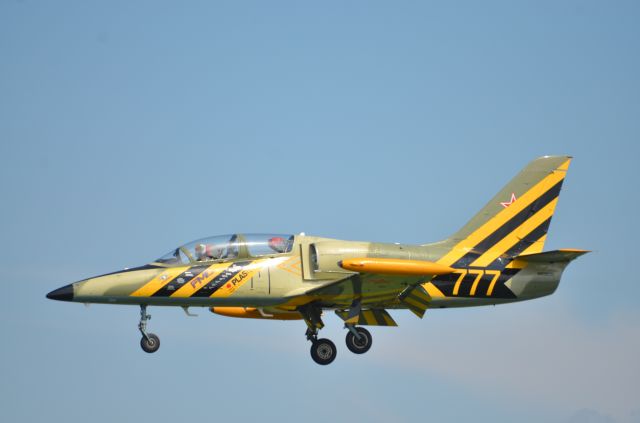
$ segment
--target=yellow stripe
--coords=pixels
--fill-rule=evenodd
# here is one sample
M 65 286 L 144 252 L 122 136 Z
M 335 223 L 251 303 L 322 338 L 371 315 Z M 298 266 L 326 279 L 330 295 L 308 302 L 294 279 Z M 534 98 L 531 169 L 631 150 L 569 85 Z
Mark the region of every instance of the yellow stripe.
M 350 324 L 358 324 L 360 316 L 357 315 L 345 320 L 345 323 Z
M 417 297 L 422 300 L 427 302 L 430 300 L 430 296 L 429 298 L 428 294 L 418 287 L 417 287 L 412 290 L 410 295 L 413 296 Z
M 389 326 L 396 326 L 396 324 L 390 316 L 386 311 L 383 311 L 383 316 L 385 323 Z
M 360 312 L 360 319 L 367 325 L 371 324 L 370 316 L 371 312 L 369 311 L 364 311 Z
M 430 297 L 430 299 L 435 298 L 444 298 L 445 296 L 440 289 L 435 286 L 432 282 L 429 282 L 422 284 L 422 286 L 428 294 Z
M 566 172 L 568 169 L 569 165 L 571 161 L 571 159 L 569 159 L 566 161 L 555 170 L 560 171 Z
M 254 274 L 263 267 L 263 263 L 267 260 L 263 259 L 261 260 L 257 260 L 243 267 L 242 270 L 212 294 L 210 297 L 215 298 L 223 298 L 231 296 L 234 292 L 251 279 Z
M 470 292 L 470 296 L 474 296 L 479 282 L 483 275 L 483 273 L 482 271 L 478 271 L 478 274 L 472 285 Z
M 187 267 L 181 267 L 169 268 L 159 274 L 150 281 L 131 294 L 131 296 L 142 297 L 147 297 L 152 295 L 169 283 L 175 278 L 183 272 L 187 270 L 190 267 L 186 266 Z
M 520 255 L 537 253 L 542 252 L 543 248 L 547 235 L 543 235 L 540 239 L 536 241 L 529 247 L 523 251 Z M 507 268 L 522 269 L 526 267 L 528 263 L 526 261 L 516 258 L 509 263 L 506 267 Z
M 537 227 L 553 215 L 558 199 L 556 198 L 528 219 L 517 228 L 476 259 L 471 265 L 475 267 L 485 267 L 516 244 Z
M 425 306 L 428 305 L 429 301 L 412 295 L 409 295 L 407 298 L 411 299 L 412 301 Z
M 543 251 L 544 245 L 547 236 L 545 233 L 540 239 L 535 242 L 521 253 L 520 254 L 520 255 L 529 254 L 539 253 Z
M 376 323 L 375 318 L 372 311 L 363 311 L 361 314 L 361 316 L 364 320 L 367 325 L 375 325 Z
M 170 296 L 174 298 L 184 298 L 189 297 L 216 277 L 231 265 L 229 263 L 215 263 L 209 267 L 200 274 L 184 285 Z
M 462 281 L 466 275 L 467 274 L 463 271 L 458 278 L 454 286 L 453 292 L 452 295 L 458 295 L 459 288 L 461 284 Z
M 403 300 L 404 302 L 421 310 L 426 309 L 426 305 L 425 305 L 414 300 L 409 297 Z
M 543 194 L 565 177 L 570 162 L 570 158 L 559 167 L 522 195 L 510 206 L 502 210 L 487 222 L 471 234 L 465 239 L 459 242 L 454 248 L 436 262 L 445 265 L 451 265 L 467 253 L 469 249 L 476 245 L 521 211 L 527 207 Z

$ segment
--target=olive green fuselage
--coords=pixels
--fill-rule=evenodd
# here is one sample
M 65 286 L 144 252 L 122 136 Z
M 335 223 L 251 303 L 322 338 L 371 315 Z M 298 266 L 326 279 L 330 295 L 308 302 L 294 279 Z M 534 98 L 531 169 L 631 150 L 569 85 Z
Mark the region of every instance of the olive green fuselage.
M 432 298 L 430 307 L 453 307 L 495 304 L 534 298 L 550 294 L 556 289 L 566 263 L 531 264 L 510 273 L 505 268 L 500 275 L 480 269 L 459 269 L 453 278 L 440 278 L 429 275 L 419 276 L 368 274 L 359 274 L 340 268 L 340 260 L 356 257 L 393 258 L 412 260 L 436 261 L 448 251 L 437 243 L 423 246 L 345 241 L 297 235 L 289 253 L 239 257 L 229 260 L 194 261 L 187 264 L 172 264 L 154 263 L 143 267 L 86 279 L 73 284 L 73 301 L 85 303 L 138 304 L 165 306 L 198 307 L 228 306 L 243 307 L 259 307 L 268 310 L 294 311 L 297 306 L 313 301 L 324 308 L 347 309 L 356 297 L 361 298 L 363 306 L 373 308 L 407 308 L 397 297 L 406 287 L 417 284 L 427 284 Z M 488 296 L 486 287 L 494 277 L 501 287 Z M 477 288 L 472 292 L 474 282 Z

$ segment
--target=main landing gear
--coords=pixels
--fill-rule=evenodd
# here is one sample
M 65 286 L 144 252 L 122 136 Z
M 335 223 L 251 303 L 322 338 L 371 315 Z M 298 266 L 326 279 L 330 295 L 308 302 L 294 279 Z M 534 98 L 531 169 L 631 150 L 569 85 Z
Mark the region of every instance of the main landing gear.
M 145 352 L 150 353 L 154 353 L 159 349 L 160 345 L 160 341 L 158 336 L 152 333 L 146 333 L 146 326 L 147 322 L 152 317 L 146 313 L 146 305 L 140 305 L 140 321 L 138 327 L 142 335 L 140 343 L 141 347 Z
M 327 365 L 331 363 L 335 360 L 337 353 L 337 349 L 335 345 L 331 340 L 324 338 L 318 338 L 318 331 L 324 327 L 321 317 L 321 309 L 309 305 L 305 305 L 299 309 L 307 325 L 306 337 L 312 344 L 310 350 L 312 359 L 318 364 L 323 365 Z M 351 324 L 344 324 L 348 330 L 345 341 L 348 349 L 355 354 L 363 354 L 371 348 L 372 342 L 372 336 L 368 330 Z
M 346 344 L 348 349 L 352 352 L 356 354 L 363 354 L 367 352 L 371 347 L 372 343 L 372 337 L 369 331 L 365 329 L 360 327 L 356 327 L 352 325 L 347 325 L 348 330 L 346 337 Z

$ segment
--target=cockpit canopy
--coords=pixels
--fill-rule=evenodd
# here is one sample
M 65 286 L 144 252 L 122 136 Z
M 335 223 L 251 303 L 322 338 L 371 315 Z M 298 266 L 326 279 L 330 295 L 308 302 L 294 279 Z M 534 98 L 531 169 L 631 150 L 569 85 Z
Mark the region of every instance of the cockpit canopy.
M 294 235 L 282 234 L 234 234 L 215 236 L 194 241 L 179 247 L 156 260 L 157 263 L 172 264 L 186 264 L 198 262 L 221 260 L 232 260 L 238 258 L 246 258 L 289 253 L 293 246 Z

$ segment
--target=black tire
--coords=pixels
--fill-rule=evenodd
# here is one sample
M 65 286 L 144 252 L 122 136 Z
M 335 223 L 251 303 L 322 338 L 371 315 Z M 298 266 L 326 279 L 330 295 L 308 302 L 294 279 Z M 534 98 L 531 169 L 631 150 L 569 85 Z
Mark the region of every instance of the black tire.
M 146 337 L 142 336 L 140 343 L 141 347 L 145 352 L 149 353 L 153 353 L 158 350 L 160 346 L 160 342 L 159 337 L 154 334 L 150 333 Z
M 360 336 L 360 339 L 357 339 L 355 335 L 350 331 L 347 332 L 346 339 L 346 345 L 350 351 L 356 354 L 364 354 L 371 348 L 372 344 L 372 337 L 369 331 L 360 327 L 354 328 Z
M 319 339 L 312 343 L 311 350 L 311 356 L 314 361 L 318 364 L 323 365 L 327 365 L 331 363 L 335 360 L 337 351 L 336 347 L 334 343 L 328 339 Z

